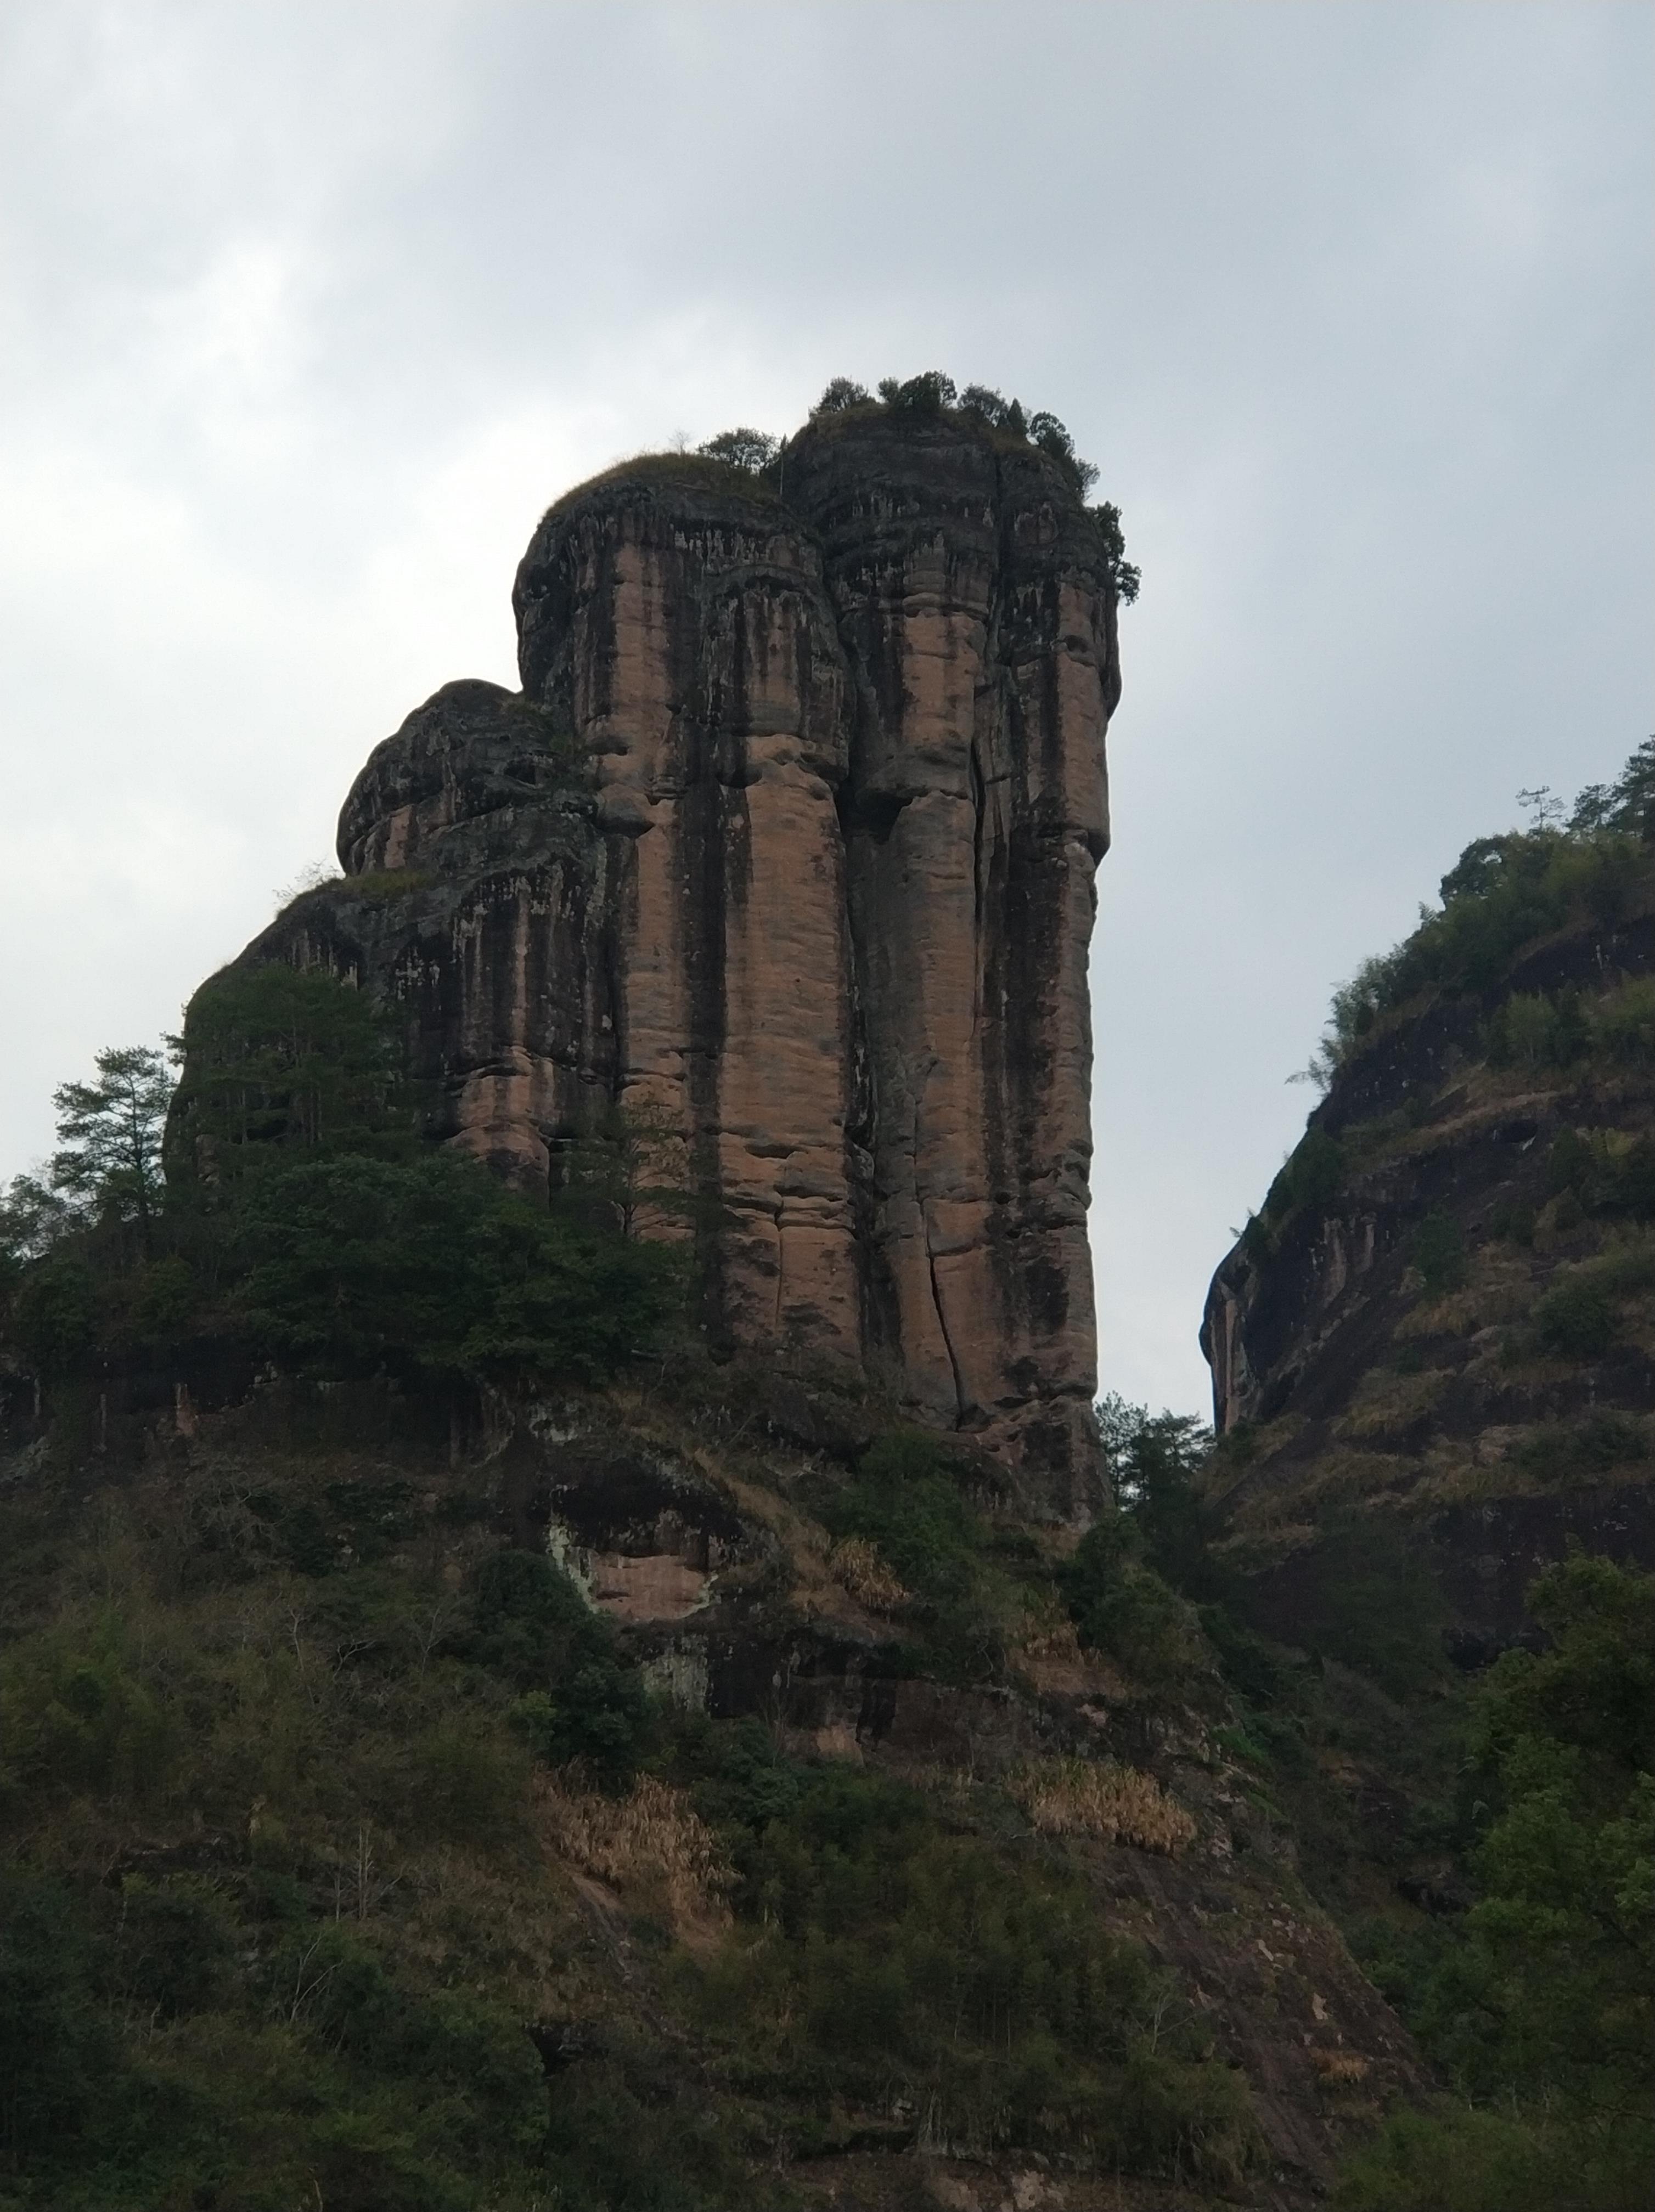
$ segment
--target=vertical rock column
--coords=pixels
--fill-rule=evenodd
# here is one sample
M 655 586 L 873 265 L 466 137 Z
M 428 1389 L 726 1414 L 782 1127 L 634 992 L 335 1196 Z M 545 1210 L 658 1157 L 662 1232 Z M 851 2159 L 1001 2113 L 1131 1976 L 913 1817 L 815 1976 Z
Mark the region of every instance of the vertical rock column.
M 1109 842 L 1105 734 L 1120 690 L 1114 591 L 1094 526 L 1036 455 L 1015 452 L 1000 456 L 999 555 L 991 675 L 977 722 L 985 805 L 978 835 L 983 984 L 982 1048 L 995 1218 L 991 1242 L 1006 1344 L 996 1423 L 1005 1449 L 1060 1490 L 1091 1463 L 1090 1406 L 1098 1387 L 1095 1312 L 1086 1217 L 1090 1200 L 1092 1035 L 1088 968 L 1096 910 L 1095 871 Z
M 1107 842 L 1104 736 L 1118 689 L 1113 601 L 1101 544 L 1078 499 L 1044 458 L 950 422 L 927 428 L 879 416 L 814 426 L 789 449 L 789 495 L 816 525 L 858 695 L 856 733 L 844 803 L 860 1007 L 871 1079 L 871 1345 L 933 1418 L 971 1429 L 1025 1469 L 1062 1510 L 1080 1506 L 1091 1480 L 1090 1404 L 1096 1385 L 1095 1325 L 1087 1237 L 1091 1040 L 1086 975 L 1096 863 Z
M 843 852 L 834 796 L 847 767 L 843 663 L 812 546 L 774 501 L 658 476 L 596 486 L 547 516 L 520 571 L 517 595 L 525 690 L 569 713 L 596 767 L 599 824 L 613 848 L 622 1106 L 681 1133 L 690 1158 L 713 1334 L 732 1342 L 791 1344 L 854 1358 L 859 1352 L 857 1275 L 845 1156 L 849 983 Z

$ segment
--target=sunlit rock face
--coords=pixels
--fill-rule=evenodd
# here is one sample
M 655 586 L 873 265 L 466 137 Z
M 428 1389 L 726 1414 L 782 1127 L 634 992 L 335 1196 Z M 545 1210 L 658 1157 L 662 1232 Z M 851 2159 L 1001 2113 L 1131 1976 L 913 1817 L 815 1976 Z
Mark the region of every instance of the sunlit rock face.
M 521 693 L 472 682 L 447 685 L 370 757 L 340 817 L 341 883 L 307 895 L 242 957 L 326 961 L 406 1007 L 416 1067 L 439 1095 L 441 1130 L 526 1187 L 556 1185 L 563 1147 L 614 1106 L 675 1151 L 695 1203 L 644 1221 L 656 1233 L 696 1237 L 710 1343 L 824 1357 L 862 1366 L 935 1424 L 976 1433 L 1060 1514 L 1084 1512 L 1093 1480 L 1094 1313 L 1087 1247 L 1091 1045 L 1086 979 L 1095 866 L 1108 843 L 1104 735 L 1120 685 L 1106 550 L 1074 492 L 1031 447 L 949 416 L 920 423 L 863 410 L 813 423 L 788 447 L 776 482 L 682 456 L 626 465 L 560 500 L 536 531 L 515 581 Z

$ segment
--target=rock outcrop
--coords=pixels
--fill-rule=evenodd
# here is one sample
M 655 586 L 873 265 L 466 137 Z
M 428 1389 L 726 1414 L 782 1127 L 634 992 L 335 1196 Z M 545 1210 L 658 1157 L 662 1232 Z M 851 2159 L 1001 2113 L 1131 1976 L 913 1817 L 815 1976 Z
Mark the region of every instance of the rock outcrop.
M 1232 1562 L 1249 1574 L 1256 1615 L 1292 1642 L 1325 1638 L 1351 1573 L 1389 1571 L 1432 1594 L 1425 1631 L 1469 1668 L 1535 1634 L 1524 1598 L 1531 1577 L 1576 1545 L 1632 1564 L 1655 1565 L 1655 1299 L 1646 1243 L 1652 1206 L 1642 1163 L 1655 1174 L 1655 1087 L 1647 1055 L 1615 1047 L 1616 1008 L 1640 1006 L 1655 971 L 1655 868 L 1646 855 L 1609 924 L 1586 919 L 1525 945 L 1484 990 L 1431 993 L 1390 1018 L 1344 1064 L 1256 1219 L 1214 1275 L 1202 1331 L 1223 1447 L 1211 1477 Z M 1562 1056 L 1500 1048 L 1500 1027 L 1511 1006 L 1576 1025 L 1575 1042 Z
M 567 1146 L 616 1108 L 666 1151 L 694 1203 L 651 1226 L 697 1238 L 709 1342 L 832 1358 L 864 1368 L 933 1422 L 977 1433 L 1060 1515 L 1084 1512 L 1092 1486 L 1095 1335 L 1087 1239 L 1090 1043 L 1086 972 L 1096 864 L 1108 843 L 1104 735 L 1119 688 L 1113 572 L 1104 538 L 1060 468 L 1021 438 L 952 413 L 921 421 L 873 406 L 812 421 L 765 480 L 694 456 L 630 463 L 559 500 L 538 528 L 516 578 L 521 694 L 474 682 L 447 685 L 374 751 L 344 804 L 338 842 L 344 878 L 299 899 L 241 957 L 327 963 L 405 1011 L 414 1068 L 440 1095 L 439 1130 L 526 1187 L 556 1188 Z

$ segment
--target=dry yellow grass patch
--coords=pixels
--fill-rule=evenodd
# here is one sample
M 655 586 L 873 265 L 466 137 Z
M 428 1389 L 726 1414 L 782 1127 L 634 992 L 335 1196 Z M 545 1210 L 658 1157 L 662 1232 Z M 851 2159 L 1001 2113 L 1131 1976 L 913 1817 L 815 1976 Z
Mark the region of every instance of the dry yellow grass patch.
M 1070 1757 L 1026 1762 L 1008 1778 L 1007 1790 L 1037 1830 L 1049 1834 L 1086 1836 L 1175 1856 L 1196 1835 L 1194 1818 L 1147 1772 L 1109 1761 L 1097 1762 Z
M 1314 2048 L 1310 2054 L 1313 2068 L 1323 2082 L 1330 2086 L 1342 2087 L 1354 2085 L 1364 2080 L 1371 2070 L 1371 2062 L 1366 2057 L 1348 2051 Z
M 680 1929 L 725 1917 L 724 1896 L 733 1878 L 711 1829 L 697 1814 L 685 1792 L 648 1775 L 640 1777 L 628 1796 L 618 1800 L 595 1793 L 567 1791 L 550 1775 L 537 1779 L 536 1799 L 545 1838 L 556 1852 L 605 1885 L 660 1906 Z
M 1030 1618 L 1025 1633 L 1017 1646 L 1018 1655 L 1026 1661 L 1053 1663 L 1067 1668 L 1084 1668 L 1087 1662 L 1079 1642 L 1075 1623 L 1066 1616 L 1050 1618 Z
M 1482 1306 L 1478 1293 L 1467 1288 L 1421 1304 L 1402 1316 L 1392 1333 L 1398 1341 L 1433 1335 L 1469 1335 L 1482 1323 Z
M 1354 1442 L 1383 1437 L 1433 1411 L 1454 1380 L 1452 1370 L 1428 1370 L 1409 1375 L 1375 1370 L 1363 1378 L 1348 1412 L 1333 1423 L 1334 1435 Z
M 871 1612 L 888 1613 L 907 1602 L 910 1594 L 872 1543 L 864 1538 L 849 1537 L 836 1544 L 828 1559 L 828 1572 L 849 1595 Z

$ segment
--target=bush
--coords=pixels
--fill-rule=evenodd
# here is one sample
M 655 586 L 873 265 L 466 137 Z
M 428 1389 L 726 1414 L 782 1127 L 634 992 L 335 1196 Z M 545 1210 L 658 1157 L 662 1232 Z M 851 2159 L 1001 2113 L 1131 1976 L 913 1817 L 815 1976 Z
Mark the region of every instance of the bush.
M 1279 1223 L 1299 1206 L 1318 1212 L 1324 1210 L 1338 1194 L 1346 1175 L 1346 1156 L 1339 1141 L 1320 1130 L 1311 1128 L 1272 1182 L 1263 1211 L 1272 1223 Z
M 1567 1066 L 1584 1051 L 1588 1042 L 1586 1023 L 1577 993 L 1563 992 L 1555 1000 L 1543 994 L 1515 994 L 1505 1000 L 1491 1018 L 1485 1030 L 1484 1046 L 1487 1059 L 1494 1066 L 1514 1066 L 1532 1073 L 1549 1066 Z
M 570 2212 L 718 2212 L 750 2200 L 723 2116 L 675 2052 L 669 2060 L 618 2033 L 605 2051 L 557 2075 L 551 2084 L 545 2167 L 553 2185 L 550 2203 Z
M 1556 1480 L 1574 1475 L 1600 1474 L 1614 1467 L 1643 1460 L 1649 1455 L 1649 1441 L 1638 1424 L 1626 1416 L 1599 1409 L 1577 1425 L 1549 1424 L 1524 1440 L 1518 1453 L 1521 1464 L 1543 1479 Z
M 1463 2094 L 1497 2101 L 1512 2115 L 1502 2136 L 1490 2119 L 1413 2121 L 1353 2163 L 1341 2202 L 1354 2207 L 1569 2203 L 1610 2209 L 1641 2203 L 1655 2136 L 1647 2122 L 1655 2073 L 1655 1577 L 1578 1553 L 1539 1577 L 1528 1591 L 1529 1609 L 1547 1639 L 1542 1650 L 1508 1650 L 1483 1676 L 1472 1705 L 1469 1774 L 1485 1819 L 1469 1856 L 1478 1895 L 1451 1940 L 1438 1942 L 1415 1984 L 1409 2022 Z M 1465 2129 L 1465 2197 L 1432 2196 L 1429 2166 L 1455 2151 L 1454 2127 Z M 1547 2183 L 1525 2178 L 1527 2160 Z
M 1606 1058 L 1620 1066 L 1638 1068 L 1655 1065 L 1655 979 L 1646 977 L 1627 982 L 1600 998 L 1587 1016 L 1592 1043 Z
M 1516 953 L 1536 939 L 1570 924 L 1615 927 L 1647 871 L 1652 749 L 1647 742 L 1634 753 L 1616 784 L 1583 791 L 1567 826 L 1504 833 L 1472 841 L 1440 882 L 1439 909 L 1422 908 L 1419 927 L 1390 951 L 1369 960 L 1334 996 L 1328 1029 L 1308 1071 L 1323 1088 L 1360 1052 L 1382 1018 L 1428 991 L 1487 993 L 1497 987 Z M 1640 1065 L 1655 1051 L 1655 993 L 1644 982 L 1628 986 L 1618 1005 L 1590 1010 L 1527 994 L 1496 1010 L 1488 1030 L 1492 1054 L 1531 1066 L 1572 1059 L 1585 1043 Z
M 610 1622 L 590 1607 L 571 1579 L 540 1554 L 512 1549 L 485 1561 L 476 1577 L 472 1632 L 463 1645 L 468 1658 L 502 1676 L 522 1694 L 511 1712 L 514 1723 L 536 1753 L 556 1765 L 578 1760 L 599 1784 L 613 1790 L 624 1787 L 633 1774 L 648 1723 L 648 1704 L 637 1671 L 621 1664 Z
M 90 1269 L 81 1258 L 69 1255 L 51 1257 L 24 1274 L 13 1300 L 13 1325 L 18 1342 L 38 1372 L 49 1379 L 73 1374 L 97 1341 L 100 1316 L 97 1291 Z
M 720 434 L 697 447 L 697 454 L 722 463 L 745 474 L 758 475 L 775 460 L 781 448 L 778 439 L 745 426 Z
M 841 1540 L 860 1539 L 872 1546 L 912 1599 L 934 1657 L 945 1671 L 975 1680 L 993 1670 L 1003 1656 L 1011 1592 L 990 1560 L 991 1534 L 983 1519 L 964 1494 L 944 1445 L 934 1437 L 921 1431 L 897 1431 L 879 1439 L 862 1457 L 853 1480 L 826 1502 L 824 1516 L 831 1533 Z
M 1411 1248 L 1412 1262 L 1420 1273 L 1427 1294 L 1439 1297 L 1463 1286 L 1468 1278 L 1469 1264 L 1463 1232 L 1456 1218 L 1439 1209 L 1427 1214 L 1415 1234 Z
M 199 1875 L 173 1874 L 155 1877 L 130 1875 L 121 1883 L 118 1923 L 112 1948 L 112 1973 L 125 1996 L 151 2017 L 167 2020 L 211 2008 L 231 1988 L 235 1952 L 235 1919 L 216 1881 Z
M 925 2140 L 982 2153 L 1011 2144 L 1083 2151 L 1092 2161 L 1232 2176 L 1247 2163 L 1253 2144 L 1244 2094 L 1224 2068 L 1200 2063 L 1194 2023 L 1169 2013 L 1164 1992 L 1141 1951 L 1106 1934 L 1085 1883 L 1037 1860 L 1009 1863 L 977 1838 L 945 1832 L 918 1793 L 883 1778 L 838 1766 L 809 1779 L 793 1812 L 772 1820 L 739 1852 L 738 1910 L 748 1923 L 711 1971 L 701 2000 L 708 2033 L 740 2048 L 754 2086 L 767 2081 L 818 2103 L 889 2106 L 896 2092 L 924 2118 Z
M 812 416 L 840 411 L 870 403 L 872 396 L 865 386 L 849 378 L 837 377 L 830 380 L 812 412 Z
M 933 418 L 954 404 L 957 391 L 952 380 L 940 372 L 930 370 L 901 382 L 892 377 L 881 380 L 878 387 L 879 397 L 892 411 Z
M 1543 2114 L 1511 2116 L 1448 2106 L 1433 2113 L 1405 2112 L 1390 2118 L 1375 2137 L 1348 2157 L 1330 2199 L 1334 2212 L 1642 2212 L 1648 2201 L 1649 2161 L 1655 2150 L 1647 2125 L 1572 2126 Z
M 298 969 L 276 960 L 249 967 L 232 966 L 201 986 L 186 1011 L 183 1036 L 174 1042 L 184 1066 L 168 1126 L 167 1151 L 169 1186 L 200 1183 L 216 1191 L 284 1152 L 394 1149 L 411 1139 L 417 1102 L 403 1071 L 401 1040 L 395 1016 L 327 968 Z
M 490 1375 L 529 1368 L 599 1380 L 648 1343 L 676 1301 L 678 1259 L 669 1247 L 582 1230 L 509 1191 L 482 1165 L 442 1150 L 405 1163 L 354 1155 L 300 1161 L 250 1181 L 238 1217 L 238 1239 L 248 1268 L 237 1297 L 259 1334 L 276 1350 L 332 1371 Z
M 1146 1688 L 1166 1688 L 1182 1681 L 1202 1663 L 1202 1648 L 1193 1611 L 1153 1570 L 1142 1565 L 1137 1557 L 1139 1536 L 1124 1516 L 1118 1511 L 1100 1516 L 1060 1573 L 1060 1584 L 1081 1644 L 1110 1656 Z
M 64 1624 L 15 1643 L 0 1658 L 0 1804 L 11 1786 L 44 1794 L 88 1792 L 141 1803 L 165 1789 L 179 1745 L 178 1719 L 143 1677 L 119 1623 L 111 1618 L 86 1627 Z
M 1558 1357 L 1572 1359 L 1596 1358 L 1608 1351 L 1616 1334 L 1616 1315 L 1614 1299 L 1605 1285 L 1583 1271 L 1563 1274 L 1542 1296 L 1535 1308 L 1535 1325 L 1542 1348 Z
M 530 1764 L 529 1748 L 506 1730 L 493 1716 L 460 1705 L 414 1736 L 409 1745 L 410 1784 L 401 1824 L 411 1830 L 485 1848 L 505 1837 L 522 1820 Z

